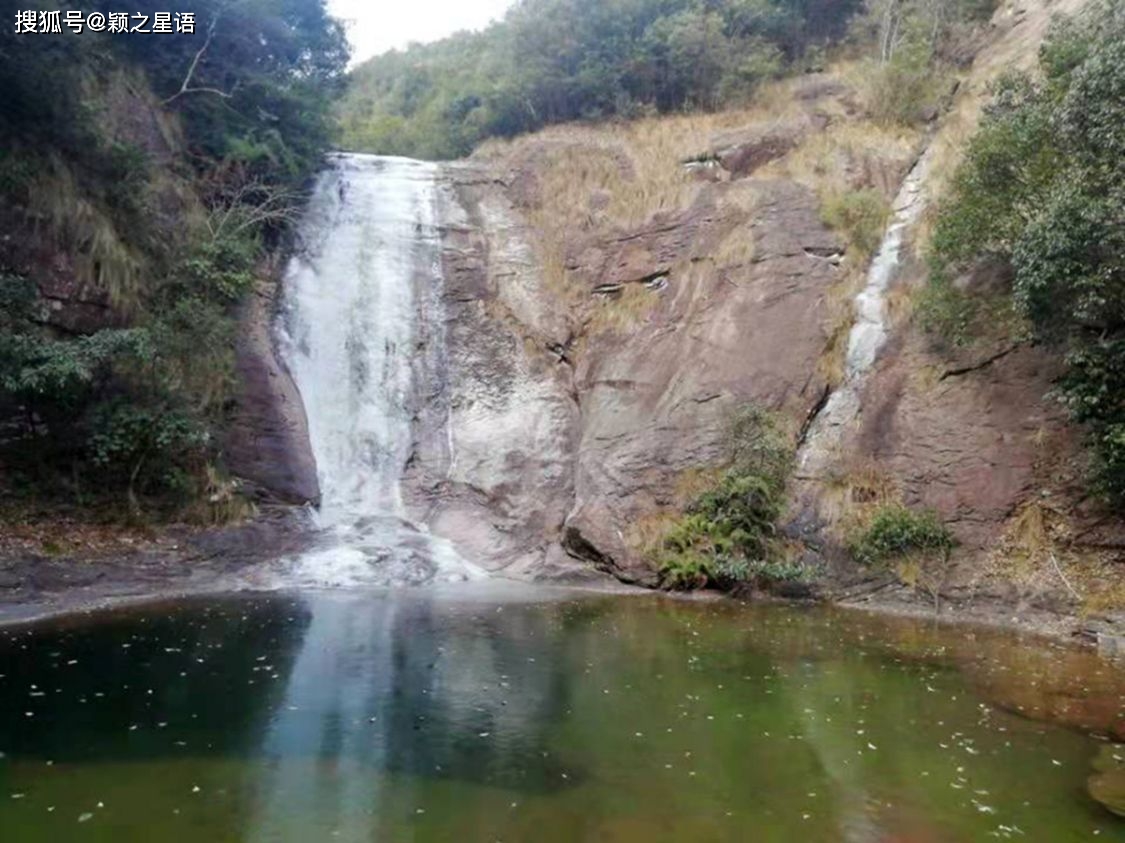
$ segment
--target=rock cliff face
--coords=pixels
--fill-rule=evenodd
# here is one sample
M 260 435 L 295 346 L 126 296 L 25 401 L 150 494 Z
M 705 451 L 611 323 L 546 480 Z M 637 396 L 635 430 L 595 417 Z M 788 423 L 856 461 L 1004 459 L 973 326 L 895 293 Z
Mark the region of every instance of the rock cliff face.
M 427 301 L 428 290 L 418 296 L 430 314 L 419 325 L 435 329 L 418 344 L 424 372 L 414 380 L 428 391 L 419 397 L 417 444 L 403 480 L 405 495 L 415 512 L 435 533 L 452 538 L 462 555 L 489 570 L 505 569 L 512 575 L 568 574 L 557 539 L 573 494 L 572 464 L 578 420 L 569 367 L 551 349 L 566 337 L 549 298 L 538 286 L 542 280 L 510 205 L 488 176 L 469 167 L 449 169 L 442 194 L 444 288 L 440 301 Z M 445 320 L 435 326 L 434 314 Z
M 752 184 L 757 198 L 753 219 L 732 218 L 718 209 L 708 188 L 682 217 L 606 240 L 588 254 L 606 257 L 602 266 L 589 262 L 595 290 L 612 283 L 643 283 L 622 273 L 621 266 L 650 267 L 640 278 L 659 273 L 664 285 L 644 293 L 653 299 L 643 321 L 627 333 L 600 332 L 591 337 L 574 374 L 582 422 L 575 463 L 575 501 L 566 523 L 564 541 L 572 552 L 611 561 L 619 575 L 648 581 L 653 575 L 642 554 L 644 537 L 636 532 L 646 517 L 677 506 L 677 489 L 687 473 L 723 459 L 723 427 L 730 410 L 749 401 L 778 410 L 798 423 L 812 412 L 827 386 L 816 366 L 828 340 L 824 326 L 825 297 L 836 276 L 840 244 L 818 219 L 815 197 L 807 189 L 788 182 L 763 181 Z M 754 244 L 754 255 L 745 265 L 719 265 L 706 259 L 717 247 L 717 233 L 728 227 L 744 230 Z
M 829 449 L 815 460 L 817 469 L 797 481 L 802 519 L 795 529 L 825 558 L 836 559 L 841 534 L 832 521 L 858 501 L 846 498 L 891 493 L 909 506 L 935 509 L 959 540 L 961 568 L 950 582 L 1007 591 L 1010 584 L 991 577 L 990 566 L 981 564 L 1002 543 L 1021 510 L 1031 503 L 1042 505 L 1071 522 L 1071 534 L 1087 537 L 1090 549 L 1120 554 L 1125 545 L 1107 536 L 1114 531 L 1092 518 L 1082 485 L 1080 432 L 1069 425 L 1064 411 L 1050 393 L 1060 371 L 1057 354 L 998 336 L 969 350 L 938 348 L 909 319 L 889 315 L 889 338 L 866 376 L 854 383 L 854 405 L 832 435 Z M 1062 2 L 1004 4 L 993 19 L 991 32 L 928 148 L 929 170 L 920 182 L 915 219 L 904 231 L 907 244 L 914 240 L 942 180 L 949 176 L 941 165 L 974 125 L 991 83 L 1003 71 L 1031 67 L 1053 14 L 1072 14 L 1082 7 L 1081 0 Z M 892 288 L 908 293 L 926 283 L 926 269 L 907 249 L 891 280 Z M 989 279 L 962 279 L 967 284 L 989 283 Z
M 237 381 L 231 418 L 223 437 L 223 457 L 229 468 L 244 480 L 258 499 L 294 504 L 313 502 L 318 498 L 315 464 L 309 446 L 301 397 L 275 352 L 272 325 L 281 270 L 275 265 L 263 266 L 255 293 L 243 307 L 235 352 Z M 73 252 L 47 233 L 47 226 L 26 209 L 0 208 L 0 231 L 8 232 L 0 239 L 0 266 L 32 280 L 38 289 L 44 326 L 59 334 L 79 336 L 130 324 L 130 316 L 94 278 L 90 267 L 77 266 Z M 149 210 L 154 216 L 152 230 L 173 238 L 191 212 L 198 213 L 190 188 L 174 165 L 183 139 L 147 86 L 125 76 L 103 87 L 98 117 L 106 136 L 143 154 L 150 166 L 161 171 L 160 190 Z
M 309 443 L 307 422 L 301 397 L 291 376 L 277 352 L 274 329 L 279 273 L 275 270 L 258 282 L 253 295 L 243 304 L 235 360 L 237 383 L 233 396 L 231 418 L 224 431 L 223 452 L 227 467 L 250 486 L 250 490 L 257 498 L 292 504 L 315 503 L 319 498 L 316 465 Z
M 751 113 L 677 144 L 653 138 L 648 148 L 670 200 L 652 201 L 649 181 L 653 165 L 605 134 L 550 132 L 441 169 L 439 205 L 444 287 L 416 290 L 422 313 L 415 351 L 414 446 L 402 487 L 411 514 L 483 568 L 521 577 L 569 579 L 598 570 L 631 582 L 656 582 L 647 547 L 723 462 L 725 425 L 733 410 L 750 402 L 778 411 L 802 448 L 788 533 L 840 583 L 862 577 L 839 550 L 848 509 L 890 490 L 906 505 L 935 508 L 959 538 L 967 585 L 1027 503 L 1039 501 L 1065 513 L 1088 543 L 1120 557 L 1125 545 L 1115 522 L 1095 519 L 1081 497 L 1079 437 L 1049 393 L 1058 371 L 1055 354 L 1002 341 L 953 354 L 937 350 L 909 319 L 909 293 L 926 275 L 912 248 L 926 210 L 979 114 L 990 81 L 1006 68 L 1031 65 L 1052 13 L 1073 13 L 1083 0 L 1021 0 L 1004 4 L 948 110 L 920 139 L 878 136 L 879 154 L 863 150 L 861 98 L 845 78 L 816 73 L 792 83 L 778 113 Z M 272 330 L 276 284 L 263 281 L 245 309 L 237 362 L 239 385 L 223 450 L 228 466 L 265 499 L 301 504 L 318 499 L 316 475 L 300 396 L 275 353 Z M 918 190 L 919 210 L 902 229 L 901 259 L 885 291 L 885 340 L 859 377 L 847 377 L 844 345 L 868 261 L 823 222 L 821 183 L 892 199 L 927 144 L 931 165 Z M 18 236 L 0 244 L 5 262 L 35 277 L 56 329 L 80 334 L 121 321 L 107 297 L 78 283 L 63 254 L 29 253 Z M 158 158 L 167 144 L 142 102 L 116 103 L 123 132 Z M 565 156 L 564 180 L 551 179 L 548 163 Z M 628 194 L 645 213 L 622 212 L 620 196 Z M 563 210 L 543 216 L 552 196 Z
M 784 179 L 749 178 L 745 154 L 736 170 L 701 185 L 689 207 L 630 228 L 590 229 L 568 237 L 565 258 L 569 286 L 562 292 L 546 278 L 535 249 L 536 233 L 524 213 L 537 176 L 534 170 L 465 164 L 447 168 L 448 196 L 445 209 L 445 354 L 449 401 L 446 417 L 423 426 L 418 457 L 408 480 L 432 528 L 494 567 L 504 565 L 509 572 L 560 575 L 589 564 L 629 581 L 653 582 L 654 573 L 642 552 L 645 522 L 680 505 L 685 478 L 721 461 L 723 424 L 733 408 L 751 401 L 779 410 L 798 428 L 822 399 L 828 382 L 817 366 L 828 342 L 824 301 L 839 274 L 843 245 L 820 221 L 817 198 L 808 188 Z M 733 239 L 746 247 L 723 249 Z
M 418 452 L 407 479 L 414 504 L 432 526 L 489 567 L 523 575 L 562 576 L 593 567 L 628 581 L 656 581 L 644 548 L 663 517 L 683 507 L 699 480 L 722 461 L 724 421 L 733 409 L 750 401 L 780 412 L 802 443 L 841 380 L 832 363 L 840 357 L 840 328 L 832 314 L 862 268 L 821 217 L 821 196 L 786 174 L 785 163 L 820 133 L 847 124 L 858 109 L 855 93 L 840 79 L 814 75 L 792 86 L 792 105 L 783 119 L 755 121 L 717 133 L 689 159 L 665 162 L 694 184 L 689 201 L 632 223 L 615 221 L 603 212 L 614 197 L 596 189 L 578 197 L 580 221 L 547 233 L 535 211 L 550 188 L 539 165 L 569 142 L 550 136 L 444 170 L 445 335 L 427 353 L 430 365 L 448 372 L 439 407 L 421 412 Z M 855 406 L 813 474 L 796 482 L 793 533 L 818 558 L 839 562 L 841 495 L 859 494 L 849 476 L 876 477 L 907 504 L 935 508 L 957 534 L 963 558 L 980 558 L 996 545 L 1013 515 L 1031 499 L 1074 500 L 1076 436 L 1048 392 L 1057 372 L 1047 352 L 1002 344 L 957 357 L 935 351 L 930 340 L 891 308 L 886 340 L 863 378 L 851 383 Z M 1051 14 L 1076 10 L 1081 1 L 1005 5 L 945 119 L 929 132 L 938 172 L 920 185 L 922 206 L 950 160 L 939 155 L 972 126 L 989 82 L 1001 69 L 1032 61 Z M 875 162 L 834 161 L 853 187 L 871 189 L 891 200 L 910 166 L 909 152 Z M 905 225 L 902 264 L 892 275 L 888 296 L 922 282 L 925 273 L 910 249 L 918 213 Z M 565 151 L 577 160 L 607 154 L 606 146 L 577 141 Z M 628 157 L 611 151 L 610 160 L 627 183 L 638 178 Z M 561 243 L 557 273 L 545 264 L 544 235 Z M 841 562 L 833 570 L 844 581 L 857 574 Z

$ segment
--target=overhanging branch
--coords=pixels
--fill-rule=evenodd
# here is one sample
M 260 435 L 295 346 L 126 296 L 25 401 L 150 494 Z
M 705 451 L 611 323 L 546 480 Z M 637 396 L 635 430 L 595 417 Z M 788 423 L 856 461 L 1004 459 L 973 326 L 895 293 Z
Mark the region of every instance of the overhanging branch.
M 162 105 L 167 106 L 182 96 L 194 93 L 211 93 L 227 99 L 233 97 L 233 92 L 226 92 L 219 89 L 205 86 L 192 87 L 191 84 L 201 59 L 211 44 L 220 15 L 217 12 L 210 22 L 204 43 L 195 54 L 180 88 L 176 93 L 162 101 Z

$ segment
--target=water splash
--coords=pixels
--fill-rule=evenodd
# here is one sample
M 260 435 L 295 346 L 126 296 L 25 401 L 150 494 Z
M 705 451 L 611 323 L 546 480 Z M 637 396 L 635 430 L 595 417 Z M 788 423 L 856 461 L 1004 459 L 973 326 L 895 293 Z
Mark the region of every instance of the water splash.
M 415 345 L 419 332 L 419 294 L 432 301 L 443 283 L 436 213 L 436 165 L 399 158 L 341 154 L 332 156 L 315 189 L 301 229 L 302 246 L 287 270 L 281 347 L 304 401 L 321 494 L 317 523 L 324 533 L 322 546 L 300 558 L 285 578 L 290 583 L 327 586 L 416 584 L 436 579 L 463 579 L 477 575 L 477 569 L 457 556 L 452 547 L 409 519 L 403 501 L 401 481 L 413 447 L 412 419 L 415 413 Z

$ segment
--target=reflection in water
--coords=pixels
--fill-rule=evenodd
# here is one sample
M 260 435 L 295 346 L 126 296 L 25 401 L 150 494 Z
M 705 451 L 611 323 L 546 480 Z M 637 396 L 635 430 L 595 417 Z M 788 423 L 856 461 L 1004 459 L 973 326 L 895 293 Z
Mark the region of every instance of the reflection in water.
M 460 780 L 524 791 L 558 788 L 567 784 L 541 750 L 540 729 L 552 720 L 564 692 L 546 664 L 531 670 L 519 654 L 519 642 L 543 634 L 544 616 L 517 612 L 514 625 L 503 625 L 487 614 L 449 612 L 426 600 L 379 600 L 373 607 L 371 595 L 333 597 L 331 607 L 315 612 L 294 665 L 282 704 L 263 743 L 263 754 L 273 762 L 261 789 L 255 839 L 274 840 L 295 823 L 314 828 L 344 828 L 368 840 L 381 815 L 380 776 Z M 290 758 L 314 759 L 331 787 L 310 790 L 307 767 L 279 763 Z
M 108 615 L 92 623 L 0 632 L 0 824 L 6 842 L 87 839 L 108 841 L 521 840 L 908 841 L 1125 839 L 1125 827 L 1084 793 L 1096 758 L 1102 794 L 1116 785 L 1105 770 L 1116 751 L 1091 736 L 1017 716 L 1004 680 L 1019 669 L 1019 686 L 1034 684 L 1045 699 L 1086 699 L 1085 717 L 1114 718 L 1121 703 L 1122 678 L 1073 650 L 1013 647 L 1011 639 L 835 613 L 555 594 L 485 591 L 340 594 L 203 601 Z

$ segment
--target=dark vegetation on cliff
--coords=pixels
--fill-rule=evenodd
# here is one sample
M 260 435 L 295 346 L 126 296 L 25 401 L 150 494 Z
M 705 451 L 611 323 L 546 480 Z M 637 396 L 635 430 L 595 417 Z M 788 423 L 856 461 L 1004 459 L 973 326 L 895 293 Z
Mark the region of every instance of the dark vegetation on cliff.
M 1056 392 L 1076 420 L 1086 424 L 1094 456 L 1093 481 L 1097 491 L 1118 504 L 1125 500 L 1125 2 L 1097 2 L 1080 17 L 1057 21 L 1041 51 L 1037 74 L 1005 76 L 996 86 L 994 98 L 954 180 L 950 196 L 941 209 L 933 240 L 934 274 L 921 311 L 926 324 L 952 344 L 964 344 L 995 334 L 997 323 L 1005 326 L 1014 342 L 1035 342 L 1055 348 L 1067 366 Z
M 786 487 L 792 467 L 793 451 L 791 441 L 776 417 L 752 404 L 739 410 L 728 423 L 729 466 L 721 473 L 717 484 L 701 494 L 689 505 L 683 517 L 670 526 L 655 550 L 663 586 L 678 589 L 712 586 L 730 587 L 747 582 L 769 583 L 801 578 L 802 570 L 783 561 L 776 525 L 784 510 Z
M 128 504 L 131 511 L 196 502 L 199 516 L 215 520 L 235 504 L 216 443 L 232 383 L 237 304 L 250 292 L 299 205 L 301 187 L 316 168 L 332 134 L 329 102 L 342 83 L 347 51 L 340 25 L 326 14 L 322 0 L 184 0 L 176 9 L 195 14 L 195 34 L 42 33 L 17 34 L 7 21 L 0 35 L 0 407 L 0 467 L 6 492 L 56 502 Z M 144 3 L 97 1 L 80 6 L 84 12 L 151 12 Z M 60 9 L 60 5 L 28 2 L 20 8 Z
M 847 37 L 875 47 L 888 67 L 878 75 L 886 117 L 909 117 L 934 80 L 928 60 L 941 39 L 954 46 L 957 24 L 989 14 L 993 0 L 699 0 L 524 0 L 489 29 L 382 55 L 357 68 L 341 109 L 344 144 L 351 149 L 434 158 L 464 156 L 487 137 L 509 137 L 560 122 L 634 117 L 696 109 L 708 110 L 745 104 L 763 82 L 789 72 L 815 68 L 824 61 L 823 49 Z

